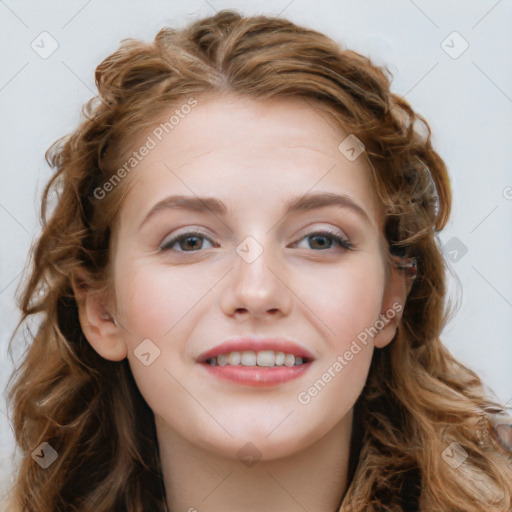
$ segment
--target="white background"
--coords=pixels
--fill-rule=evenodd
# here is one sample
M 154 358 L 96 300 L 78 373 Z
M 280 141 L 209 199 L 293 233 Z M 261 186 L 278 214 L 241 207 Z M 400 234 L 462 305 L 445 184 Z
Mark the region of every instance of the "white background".
M 162 26 L 179 26 L 229 6 L 245 13 L 281 14 L 296 22 L 326 33 L 340 43 L 373 58 L 376 63 L 386 65 L 394 75 L 392 91 L 404 95 L 414 108 L 426 117 L 433 130 L 433 144 L 448 164 L 453 186 L 454 206 L 451 221 L 439 238 L 451 251 L 455 242 L 466 245 L 468 252 L 451 263 L 451 297 L 461 307 L 442 335 L 451 352 L 477 372 L 503 403 L 512 400 L 512 170 L 512 38 L 512 1 L 342 0 L 196 1 L 28 1 L 0 0 L 0 71 L 0 173 L 0 386 L 3 390 L 13 366 L 6 347 L 18 317 L 14 297 L 31 243 L 39 230 L 38 213 L 41 191 L 52 173 L 44 160 L 44 152 L 55 139 L 73 130 L 79 121 L 81 106 L 95 93 L 94 68 L 116 49 L 121 39 L 131 37 L 151 41 Z M 8 478 L 14 444 L 4 398 L 0 402 L 0 480 Z M 59 43 L 55 52 L 44 60 L 31 47 L 32 42 L 50 50 L 50 36 L 39 36 L 45 30 Z

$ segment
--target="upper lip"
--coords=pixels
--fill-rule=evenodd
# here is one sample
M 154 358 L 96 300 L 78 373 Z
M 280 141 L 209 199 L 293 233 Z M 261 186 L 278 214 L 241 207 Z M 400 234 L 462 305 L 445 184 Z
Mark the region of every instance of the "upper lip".
M 296 342 L 283 338 L 266 338 L 245 337 L 241 338 L 235 338 L 229 339 L 223 342 L 211 349 L 202 353 L 197 359 L 198 362 L 204 362 L 221 354 L 226 354 L 232 352 L 254 351 L 255 352 L 270 350 L 291 354 L 297 357 L 301 357 L 306 361 L 310 361 L 314 359 L 314 355 L 307 349 Z

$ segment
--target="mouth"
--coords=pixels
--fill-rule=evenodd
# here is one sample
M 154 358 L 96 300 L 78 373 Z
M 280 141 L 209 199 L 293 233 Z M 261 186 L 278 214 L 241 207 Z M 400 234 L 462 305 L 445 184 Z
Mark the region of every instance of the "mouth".
M 203 354 L 197 360 L 206 370 L 210 374 L 217 378 L 228 380 L 239 384 L 255 386 L 271 386 L 283 383 L 302 375 L 312 364 L 314 357 L 310 352 L 297 344 L 283 339 L 260 340 L 256 339 L 245 339 L 241 340 L 230 340 Z
M 234 351 L 227 353 L 219 354 L 218 356 L 208 358 L 204 363 L 214 366 L 227 366 L 262 367 L 268 368 L 277 367 L 291 367 L 306 364 L 310 361 L 306 358 L 279 351 L 265 350 L 257 352 L 251 351 Z

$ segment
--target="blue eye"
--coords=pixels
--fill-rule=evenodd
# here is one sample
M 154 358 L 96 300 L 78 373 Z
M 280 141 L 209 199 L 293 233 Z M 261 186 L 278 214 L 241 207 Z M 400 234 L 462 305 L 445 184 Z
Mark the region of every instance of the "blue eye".
M 179 244 L 180 250 L 177 252 L 196 252 L 201 249 L 204 249 L 204 241 L 208 241 L 213 248 L 211 240 L 203 233 L 195 231 L 184 233 L 165 242 L 160 248 L 162 251 L 173 250 L 174 245 Z M 344 237 L 336 233 L 326 230 L 322 231 L 316 231 L 302 238 L 301 241 L 310 238 L 310 249 L 312 244 L 315 244 L 317 249 L 323 250 L 332 248 L 332 241 L 344 249 L 349 250 L 353 249 L 353 245 Z
M 353 249 L 353 245 L 344 237 L 336 233 L 327 230 L 323 231 L 314 232 L 304 237 L 302 240 L 310 238 L 310 244 L 316 244 L 317 248 L 322 249 L 330 249 L 333 245 L 328 243 L 328 240 L 334 241 L 337 244 L 344 249 L 349 250 Z

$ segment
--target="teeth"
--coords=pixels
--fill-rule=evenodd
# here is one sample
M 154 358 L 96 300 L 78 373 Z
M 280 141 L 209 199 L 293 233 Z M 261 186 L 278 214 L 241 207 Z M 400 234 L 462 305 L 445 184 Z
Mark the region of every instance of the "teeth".
M 284 365 L 288 367 L 294 366 L 295 362 L 295 356 L 294 356 L 291 354 L 286 354 L 285 357 L 284 361 Z
M 228 363 L 228 355 L 226 354 L 220 354 L 217 358 L 218 365 L 221 366 L 226 366 Z
M 241 361 L 241 356 L 240 352 L 231 352 L 228 357 L 228 361 L 230 365 L 239 365 Z
M 275 364 L 275 356 L 274 352 L 269 350 L 270 351 L 261 351 L 257 353 L 257 365 L 260 366 L 269 367 L 273 367 Z
M 255 352 L 251 351 L 243 351 L 241 355 L 241 365 L 244 366 L 256 366 L 257 359 L 256 354 Z
M 301 365 L 305 363 L 302 357 L 296 357 L 292 354 L 286 354 L 282 352 L 275 352 L 271 350 L 267 350 L 257 352 L 253 351 L 233 352 L 224 354 L 220 354 L 216 357 L 208 359 L 206 362 L 211 365 L 225 366 L 228 365 L 236 366 L 240 365 L 245 366 L 254 366 L 265 367 L 284 366 L 291 367 L 295 365 Z

